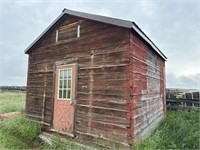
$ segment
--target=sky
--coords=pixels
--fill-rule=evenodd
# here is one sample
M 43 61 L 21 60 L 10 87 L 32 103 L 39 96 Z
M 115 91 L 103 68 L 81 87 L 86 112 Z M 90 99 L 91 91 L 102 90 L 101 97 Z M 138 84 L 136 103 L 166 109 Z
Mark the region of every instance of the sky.
M 148 36 L 168 58 L 166 64 L 166 88 L 181 88 L 200 89 L 200 0 L 150 0 L 146 1 L 140 0 L 104 0 L 100 1 L 90 0 L 78 0 L 69 1 L 67 0 L 36 0 L 32 1 L 22 0 L 17 1 L 5 0 L 0 0 L 0 20 L 1 24 L 0 33 L 0 85 L 26 85 L 28 62 L 28 55 L 24 54 L 24 51 L 45 29 L 61 13 L 64 8 L 100 15 L 134 21 Z

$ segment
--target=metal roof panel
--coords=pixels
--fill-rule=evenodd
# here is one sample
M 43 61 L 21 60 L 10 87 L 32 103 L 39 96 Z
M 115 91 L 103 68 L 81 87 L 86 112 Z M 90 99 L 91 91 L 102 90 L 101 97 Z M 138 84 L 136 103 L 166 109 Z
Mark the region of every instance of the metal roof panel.
M 25 49 L 25 53 L 28 54 L 30 50 L 35 44 L 39 42 L 39 41 L 54 25 L 66 14 L 75 16 L 84 18 L 101 22 L 113 25 L 118 26 L 125 28 L 133 29 L 150 45 L 165 61 L 167 58 L 157 47 L 143 31 L 137 26 L 134 22 L 120 19 L 108 17 L 97 15 L 95 15 L 87 13 L 80 12 L 67 9 L 64 9 L 60 15 L 42 32 L 29 46 Z

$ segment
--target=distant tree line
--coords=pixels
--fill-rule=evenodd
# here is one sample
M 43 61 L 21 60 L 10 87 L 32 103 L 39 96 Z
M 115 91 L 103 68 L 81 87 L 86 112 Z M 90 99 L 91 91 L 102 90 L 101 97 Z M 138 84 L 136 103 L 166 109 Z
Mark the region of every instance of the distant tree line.
M 0 91 L 26 91 L 26 86 L 0 86 Z

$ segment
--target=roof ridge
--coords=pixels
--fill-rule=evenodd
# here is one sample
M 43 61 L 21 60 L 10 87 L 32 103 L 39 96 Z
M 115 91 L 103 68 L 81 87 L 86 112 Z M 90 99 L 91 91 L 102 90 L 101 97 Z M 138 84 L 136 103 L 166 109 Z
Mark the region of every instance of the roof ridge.
M 64 8 L 62 11 L 62 13 L 48 26 L 38 37 L 38 38 L 26 48 L 25 53 L 28 54 L 29 50 L 47 33 L 62 17 L 66 14 L 70 15 L 84 18 L 88 19 L 105 23 L 113 25 L 122 27 L 124 28 L 133 29 L 157 52 L 165 61 L 167 58 L 151 40 L 139 27 L 134 21 L 130 21 L 116 18 L 105 16 L 98 15 L 94 14 L 91 14 L 83 12 L 76 11 Z

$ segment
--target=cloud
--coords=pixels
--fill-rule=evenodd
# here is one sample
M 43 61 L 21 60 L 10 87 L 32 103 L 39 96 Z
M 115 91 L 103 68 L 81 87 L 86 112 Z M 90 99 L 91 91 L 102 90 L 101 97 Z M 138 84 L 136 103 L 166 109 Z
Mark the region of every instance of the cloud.
M 185 75 L 176 76 L 175 74 L 171 73 L 168 74 L 167 72 L 166 77 L 166 87 L 169 88 L 181 88 L 196 89 L 200 89 L 200 73 L 197 74 Z
M 195 77 L 200 74 L 200 47 L 199 42 L 200 26 L 198 23 L 198 14 L 200 14 L 200 9 L 198 9 L 198 3 L 193 1 L 189 2 L 171 1 L 166 1 L 164 2 L 158 1 L 104 1 L 98 2 L 94 0 L 87 1 L 81 0 L 75 2 L 73 1 L 52 1 L 3 1 L 1 9 L 3 13 L 0 16 L 2 22 L 0 31 L 1 33 L 0 39 L 1 43 L 0 60 L 0 84 L 13 85 L 26 85 L 27 63 L 27 55 L 24 54 L 24 49 L 38 37 L 41 33 L 61 12 L 64 8 L 107 16 L 129 20 L 132 20 L 138 24 L 141 28 L 168 57 L 166 64 L 167 86 L 170 87 L 196 87 L 196 82 L 192 79 L 200 79 Z

